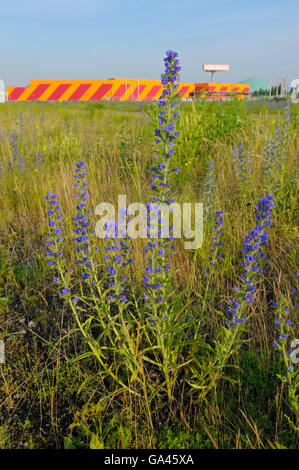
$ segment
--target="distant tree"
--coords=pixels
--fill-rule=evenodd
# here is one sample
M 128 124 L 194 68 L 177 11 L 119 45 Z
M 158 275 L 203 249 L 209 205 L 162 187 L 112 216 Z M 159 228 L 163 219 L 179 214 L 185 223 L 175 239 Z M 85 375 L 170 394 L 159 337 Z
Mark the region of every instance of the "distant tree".
M 253 92 L 252 95 L 253 96 L 268 96 L 269 94 L 269 90 L 260 88 L 260 89 Z

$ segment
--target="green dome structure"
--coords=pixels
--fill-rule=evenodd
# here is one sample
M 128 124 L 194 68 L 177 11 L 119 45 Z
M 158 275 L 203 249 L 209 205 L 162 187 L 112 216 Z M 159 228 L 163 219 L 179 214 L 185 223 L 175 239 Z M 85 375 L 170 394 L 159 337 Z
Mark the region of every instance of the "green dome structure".
M 238 82 L 241 84 L 250 84 L 250 93 L 252 93 L 261 90 L 270 90 L 270 83 L 263 79 L 259 78 L 248 78 Z

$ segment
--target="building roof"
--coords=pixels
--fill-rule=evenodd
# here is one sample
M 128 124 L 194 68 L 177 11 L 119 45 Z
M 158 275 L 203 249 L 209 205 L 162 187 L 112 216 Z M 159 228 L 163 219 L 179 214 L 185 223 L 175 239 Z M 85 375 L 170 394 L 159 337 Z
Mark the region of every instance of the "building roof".
M 261 78 L 255 77 L 250 77 L 252 78 L 247 78 L 239 82 L 241 84 L 250 84 L 250 91 L 251 93 L 256 91 L 263 90 L 270 90 L 270 83 L 265 80 Z

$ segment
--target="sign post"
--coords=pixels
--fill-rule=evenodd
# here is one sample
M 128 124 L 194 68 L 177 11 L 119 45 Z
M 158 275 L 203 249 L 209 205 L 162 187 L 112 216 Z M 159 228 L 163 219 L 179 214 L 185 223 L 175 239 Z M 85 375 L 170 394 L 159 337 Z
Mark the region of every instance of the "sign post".
M 207 71 L 211 72 L 211 82 L 214 82 L 214 76 L 215 72 L 220 71 L 229 71 L 229 65 L 227 64 L 204 64 L 203 66 L 203 70 L 209 72 Z

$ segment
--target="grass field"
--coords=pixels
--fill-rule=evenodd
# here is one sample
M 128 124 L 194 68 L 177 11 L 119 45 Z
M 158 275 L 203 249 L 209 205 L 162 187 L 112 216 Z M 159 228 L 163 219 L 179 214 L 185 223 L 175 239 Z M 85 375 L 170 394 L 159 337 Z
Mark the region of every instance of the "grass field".
M 169 193 L 178 202 L 205 202 L 203 246 L 195 250 L 185 250 L 183 240 L 175 240 L 175 249 L 169 257 L 169 270 L 161 260 L 163 297 L 157 297 L 154 288 L 144 282 L 147 264 L 144 240 L 129 240 L 131 263 L 124 262 L 115 275 L 106 268 L 107 242 L 92 235 L 97 219 L 95 208 L 102 200 L 116 205 L 118 194 L 126 194 L 129 202 L 148 202 L 152 199 L 151 178 L 158 114 L 158 105 L 138 103 L 7 103 L 0 107 L 0 333 L 5 346 L 5 363 L 0 365 L 0 448 L 238 448 L 298 448 L 298 363 L 290 364 L 290 342 L 299 337 L 296 298 L 298 286 L 298 147 L 299 107 L 292 104 L 290 121 L 283 103 L 275 107 L 256 103 L 198 101 L 179 104 L 176 128 L 179 132 L 171 162 L 172 167 L 181 169 L 169 175 Z M 48 265 L 46 241 L 52 242 L 51 203 L 64 218 L 54 223 L 64 232 L 64 239 L 57 242 L 64 254 Z M 244 278 L 244 240 L 260 221 L 263 243 L 255 237 L 254 257 L 249 281 Z M 272 215 L 256 220 L 258 200 L 271 194 Z M 74 242 L 76 223 L 87 232 L 88 248 Z M 83 253 L 90 261 L 85 270 L 77 261 Z M 75 193 L 86 203 L 78 211 Z M 89 217 L 90 225 L 83 224 L 77 213 Z M 80 192 L 73 186 L 76 167 Z M 230 325 L 234 311 L 240 321 Z M 262 272 L 253 269 L 257 258 Z M 49 192 L 57 195 L 44 199 Z

